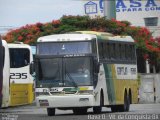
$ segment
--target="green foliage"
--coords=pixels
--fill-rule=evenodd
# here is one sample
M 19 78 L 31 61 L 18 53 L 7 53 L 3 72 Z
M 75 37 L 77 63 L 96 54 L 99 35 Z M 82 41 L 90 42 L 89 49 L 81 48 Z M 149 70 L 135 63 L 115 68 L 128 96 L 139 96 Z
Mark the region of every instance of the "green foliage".
M 69 25 L 71 28 L 73 25 L 73 29 L 74 27 L 79 28 L 87 28 L 88 21 L 91 19 L 87 16 L 64 16 L 60 19 L 61 23 L 61 24 L 65 25 Z
M 137 48 L 142 49 L 144 53 L 155 54 L 157 55 L 160 51 L 160 42 L 156 41 L 160 41 L 158 37 L 157 40 L 153 39 L 151 34 L 148 29 L 141 27 L 139 27 L 131 26 L 130 22 L 126 21 L 118 21 L 114 19 L 110 20 L 107 20 L 103 17 L 98 17 L 91 19 L 90 17 L 86 16 L 64 16 L 59 20 L 53 20 L 52 22 L 44 23 L 38 23 L 31 25 L 27 25 L 22 27 L 15 30 L 12 30 L 9 32 L 4 36 L 3 37 L 6 41 L 10 43 L 11 42 L 18 41 L 23 42 L 27 44 L 35 44 L 37 40 L 40 36 L 44 36 L 54 34 L 60 34 L 68 32 L 76 31 L 81 30 L 90 30 L 94 31 L 107 32 L 111 33 L 115 35 L 127 35 L 132 36 L 136 43 Z
M 66 24 L 62 25 L 52 33 L 57 34 L 62 34 L 68 32 L 76 31 L 80 30 L 82 30 L 74 26 L 68 25 L 67 24 L 65 25 Z

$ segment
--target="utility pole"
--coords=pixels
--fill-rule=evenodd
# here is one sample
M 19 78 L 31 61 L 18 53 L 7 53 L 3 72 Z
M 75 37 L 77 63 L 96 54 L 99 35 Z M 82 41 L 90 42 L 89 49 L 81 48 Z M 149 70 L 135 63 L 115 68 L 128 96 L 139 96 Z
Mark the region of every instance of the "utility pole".
M 104 0 L 104 15 L 106 19 L 112 19 L 112 18 L 116 19 L 116 0 Z

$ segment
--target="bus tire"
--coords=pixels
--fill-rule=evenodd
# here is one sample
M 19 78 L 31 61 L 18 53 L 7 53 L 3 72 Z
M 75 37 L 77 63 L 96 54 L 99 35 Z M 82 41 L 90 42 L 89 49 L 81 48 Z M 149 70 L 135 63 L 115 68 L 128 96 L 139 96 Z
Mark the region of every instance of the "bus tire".
M 55 114 L 55 108 L 47 108 L 47 112 L 48 116 L 54 116 Z
M 128 112 L 130 108 L 130 103 L 131 105 L 130 101 L 131 102 L 130 98 L 131 100 L 130 95 L 127 96 L 127 101 L 126 112 Z
M 119 106 L 113 105 L 115 106 L 111 106 L 111 111 L 114 112 L 118 112 L 119 110 Z
M 130 98 L 127 94 L 127 92 L 125 92 L 124 97 L 124 104 L 119 106 L 119 111 L 122 112 L 129 111 L 130 105 Z
M 102 110 L 102 107 L 98 106 L 94 106 L 96 107 L 93 107 L 93 112 L 96 114 L 100 114 Z
M 98 114 L 100 114 L 102 111 L 103 102 L 103 98 L 101 94 L 100 101 L 100 106 L 97 106 L 93 107 L 93 113 Z
M 82 115 L 87 114 L 87 108 L 73 108 L 73 113 L 76 115 Z

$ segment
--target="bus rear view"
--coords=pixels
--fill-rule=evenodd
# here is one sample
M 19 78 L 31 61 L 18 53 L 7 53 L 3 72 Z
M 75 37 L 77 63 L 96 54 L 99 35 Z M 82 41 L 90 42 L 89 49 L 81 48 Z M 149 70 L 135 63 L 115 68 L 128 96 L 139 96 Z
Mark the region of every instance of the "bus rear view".
M 38 39 L 37 48 L 35 67 L 36 69 L 36 102 L 38 106 L 43 107 L 47 107 L 48 116 L 55 115 L 55 108 L 66 110 L 67 109 L 72 109 L 75 114 L 86 113 L 88 108 L 94 106 L 98 106 L 99 101 L 96 104 L 95 96 L 93 92 L 94 87 L 96 83 L 96 78 L 98 74 L 95 68 L 95 66 L 98 62 L 96 49 L 94 48 L 96 43 L 96 35 L 78 34 L 61 34 L 59 35 L 54 35 L 42 37 Z

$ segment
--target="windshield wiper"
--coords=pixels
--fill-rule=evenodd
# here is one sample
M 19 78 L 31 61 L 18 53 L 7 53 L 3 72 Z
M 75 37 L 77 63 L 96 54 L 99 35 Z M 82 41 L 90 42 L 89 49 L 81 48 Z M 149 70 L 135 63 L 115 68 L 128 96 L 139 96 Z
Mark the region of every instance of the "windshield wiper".
M 75 88 L 76 87 L 77 88 L 78 87 L 75 81 L 67 70 L 65 68 L 65 72 L 73 84 Z

